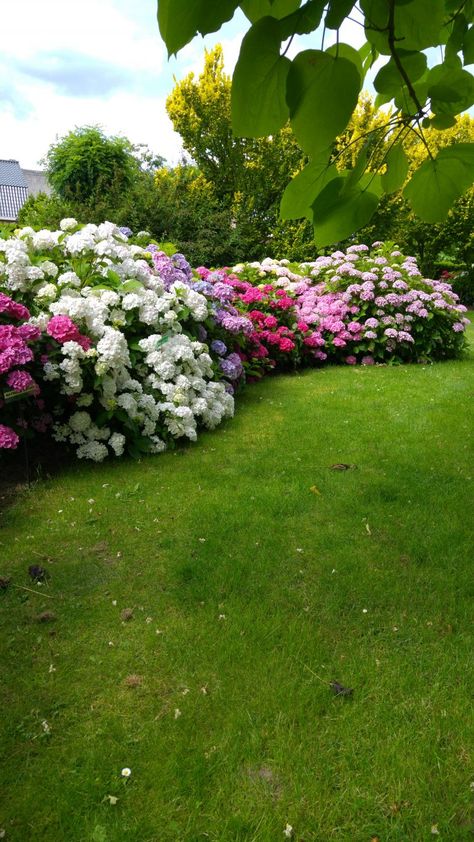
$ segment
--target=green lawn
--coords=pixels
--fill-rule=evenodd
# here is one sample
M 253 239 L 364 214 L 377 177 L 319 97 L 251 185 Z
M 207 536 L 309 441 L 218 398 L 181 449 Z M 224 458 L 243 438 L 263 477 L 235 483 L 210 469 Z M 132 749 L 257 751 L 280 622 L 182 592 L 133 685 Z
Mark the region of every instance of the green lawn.
M 46 840 L 50 842 L 278 842 L 288 822 L 298 842 L 419 842 L 436 838 L 448 842 L 472 839 L 474 827 L 474 717 L 472 528 L 474 359 L 461 362 L 396 368 L 331 368 L 272 378 L 248 388 L 232 421 L 188 447 L 137 463 L 127 460 L 100 466 L 77 463 L 19 495 L 0 519 L 0 574 L 13 576 L 10 588 L 1 592 L 2 774 L 0 820 L 7 841 Z M 42 564 L 51 574 L 45 585 L 34 585 L 27 572 L 30 564 Z M 335 697 L 328 685 L 333 678 L 354 689 L 353 696 Z M 41 623 L 38 614 L 51 611 L 57 618 Z M 345 471 L 330 470 L 335 462 L 355 466 Z M 130 621 L 120 619 L 124 608 L 134 609 Z M 120 778 L 123 766 L 132 770 L 129 780 Z

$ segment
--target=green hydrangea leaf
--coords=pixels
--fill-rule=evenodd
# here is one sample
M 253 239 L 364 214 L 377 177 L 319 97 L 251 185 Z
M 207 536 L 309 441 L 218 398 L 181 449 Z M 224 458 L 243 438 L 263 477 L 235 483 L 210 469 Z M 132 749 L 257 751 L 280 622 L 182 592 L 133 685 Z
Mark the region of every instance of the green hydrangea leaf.
M 286 101 L 286 83 L 291 64 L 290 60 L 280 54 L 281 41 L 279 24 L 276 19 L 267 16 L 259 20 L 251 28 L 243 40 L 239 57 L 234 73 L 231 102 L 233 131 L 237 136 L 256 137 L 275 133 L 287 122 L 289 111 Z
M 318 50 L 307 50 L 297 55 L 293 62 L 288 75 L 287 88 L 287 100 L 290 112 L 290 120 L 293 131 L 304 151 L 311 155 L 316 155 L 328 148 L 337 135 L 345 128 L 353 111 L 356 106 L 361 85 L 361 77 L 355 64 L 343 57 L 336 58 L 329 54 Z
M 438 222 L 445 219 L 452 205 L 473 183 L 474 171 L 474 143 L 457 143 L 442 149 L 435 159 L 428 159 L 417 169 L 404 189 L 404 195 L 410 204 L 414 212 L 425 222 Z

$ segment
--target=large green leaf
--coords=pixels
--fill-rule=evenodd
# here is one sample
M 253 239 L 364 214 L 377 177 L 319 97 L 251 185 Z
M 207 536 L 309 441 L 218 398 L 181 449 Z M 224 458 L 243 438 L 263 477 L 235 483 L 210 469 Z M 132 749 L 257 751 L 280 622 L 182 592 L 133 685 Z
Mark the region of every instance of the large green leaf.
M 328 9 L 325 18 L 325 26 L 330 29 L 339 29 L 345 19 L 349 14 L 355 4 L 355 0 L 329 0 Z
M 302 171 L 297 174 L 287 186 L 282 196 L 280 208 L 280 215 L 282 219 L 296 219 L 304 217 L 313 218 L 311 207 L 313 201 L 329 181 L 337 177 L 337 171 L 335 165 L 329 165 L 329 149 L 315 160 L 309 163 Z
M 397 191 L 402 188 L 408 173 L 409 165 L 409 161 L 401 143 L 396 143 L 390 150 L 386 159 L 387 171 L 381 177 L 382 186 L 385 193 L 389 194 Z
M 404 194 L 416 214 L 423 220 L 427 222 L 438 222 L 444 220 L 452 205 L 472 184 L 474 177 L 474 144 L 468 143 L 459 143 L 443 148 L 435 159 L 427 158 L 413 175 L 404 190 Z
M 336 58 L 324 52 L 316 50 L 307 50 L 297 55 L 293 62 L 288 75 L 287 90 L 287 100 L 290 111 L 290 119 L 293 131 L 302 148 L 310 155 L 316 155 L 329 147 L 337 135 L 345 128 L 356 106 L 361 85 L 361 78 L 357 67 L 350 61 L 343 57 Z
M 403 50 L 420 50 L 440 43 L 439 39 L 444 20 L 445 10 L 444 0 L 410 0 L 410 2 L 395 5 L 394 21 L 395 25 L 395 42 L 398 46 L 403 45 Z M 360 4 L 365 16 L 366 37 L 377 49 L 380 53 L 389 55 L 391 51 L 387 32 L 390 5 L 389 0 L 361 0 Z
M 474 26 L 471 26 L 466 33 L 464 37 L 462 48 L 464 61 L 464 65 L 469 65 L 474 63 Z
M 329 55 L 336 57 L 342 57 L 347 59 L 355 65 L 359 73 L 361 81 L 361 85 L 364 78 L 363 61 L 360 52 L 348 44 L 340 42 L 330 46 L 325 52 Z
M 474 102 L 474 80 L 471 74 L 459 66 L 455 67 L 451 64 L 442 63 L 432 68 L 428 74 L 428 84 L 427 93 L 431 100 L 431 108 L 434 113 L 442 113 L 457 114 L 469 108 Z
M 271 16 L 278 19 L 282 18 L 292 13 L 300 6 L 301 0 L 243 0 L 240 5 L 244 13 L 251 22 L 254 23 L 264 16 Z
M 243 40 L 239 57 L 233 76 L 231 103 L 233 132 L 238 136 L 256 137 L 274 134 L 287 122 L 289 111 L 286 101 L 286 81 L 291 64 L 290 60 L 279 54 L 281 45 L 279 23 L 275 18 L 265 17 L 253 25 Z
M 405 83 L 398 67 L 393 57 L 379 70 L 374 81 L 374 87 L 379 93 L 388 94 L 392 97 L 396 95 L 400 88 Z M 410 81 L 413 82 L 420 78 L 426 70 L 427 62 L 426 54 L 420 52 L 400 50 L 397 53 L 401 64 Z
M 285 40 L 295 34 L 308 34 L 313 32 L 318 26 L 321 20 L 326 0 L 310 0 L 296 11 L 281 20 L 281 39 Z
M 349 191 L 345 191 L 345 178 L 339 176 L 328 183 L 314 201 L 312 207 L 313 211 L 315 240 L 317 245 L 321 247 L 336 243 L 344 239 L 369 222 L 378 204 L 378 197 L 373 193 L 358 186 Z
M 158 22 L 161 35 L 167 47 L 169 55 L 175 54 L 199 32 L 203 35 L 218 30 L 224 22 L 230 20 L 239 4 L 239 0 L 219 0 L 215 2 L 208 0 L 158 0 Z

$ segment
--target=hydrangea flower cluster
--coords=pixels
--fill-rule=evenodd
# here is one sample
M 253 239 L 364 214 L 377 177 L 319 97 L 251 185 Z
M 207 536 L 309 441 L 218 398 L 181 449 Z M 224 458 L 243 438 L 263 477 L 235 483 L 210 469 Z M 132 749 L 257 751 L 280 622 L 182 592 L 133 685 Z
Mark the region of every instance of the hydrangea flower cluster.
M 178 438 L 196 439 L 200 425 L 211 429 L 233 414 L 235 391 L 242 382 L 275 370 L 332 362 L 368 365 L 440 359 L 459 355 L 464 347 L 465 311 L 447 282 L 423 279 L 413 257 L 404 257 L 395 247 L 376 242 L 371 248 L 359 244 L 303 264 L 271 260 L 212 270 L 202 266 L 193 271 L 183 254 L 168 255 L 155 244 L 144 247 L 133 242 L 131 232 L 109 223 L 79 226 L 75 219 L 64 219 L 58 231 L 21 229 L 0 244 L 0 388 L 23 392 L 30 390 L 40 415 L 31 425 L 44 430 L 51 421 L 54 439 L 74 445 L 78 457 L 100 461 L 109 455 L 158 453 Z M 0 448 L 16 447 L 21 426 L 16 422 L 7 424 L 7 408 L 0 403 Z M 146 244 L 143 232 L 135 238 Z M 30 347 L 38 342 L 37 354 Z
M 34 352 L 32 346 L 40 339 L 41 333 L 37 328 L 25 321 L 31 317 L 28 309 L 22 304 L 13 300 L 10 296 L 0 293 L 0 408 L 2 420 L 9 423 L 0 423 L 0 449 L 15 449 L 19 443 L 19 434 L 33 419 L 38 429 L 40 420 L 34 410 L 42 410 L 41 401 L 36 400 L 40 393 L 40 387 L 26 366 L 30 367 L 34 361 Z M 29 422 L 25 417 L 25 402 L 28 408 Z M 31 410 L 33 404 L 33 414 Z
M 242 376 L 236 365 L 231 372 L 221 365 L 222 357 L 208 348 L 205 323 L 212 319 L 213 303 L 193 287 L 192 272 L 182 254 L 169 258 L 154 246 L 148 250 L 129 243 L 127 235 L 111 224 L 78 226 L 75 220 L 67 219 L 56 232 L 21 229 L 9 240 L 0 240 L 0 284 L 22 306 L 31 308 L 28 330 L 43 333 L 47 341 L 40 358 L 42 392 L 54 415 L 53 438 L 74 445 L 78 457 L 100 461 L 110 454 L 158 452 L 179 436 L 195 440 L 199 424 L 212 428 L 234 413 L 230 382 Z

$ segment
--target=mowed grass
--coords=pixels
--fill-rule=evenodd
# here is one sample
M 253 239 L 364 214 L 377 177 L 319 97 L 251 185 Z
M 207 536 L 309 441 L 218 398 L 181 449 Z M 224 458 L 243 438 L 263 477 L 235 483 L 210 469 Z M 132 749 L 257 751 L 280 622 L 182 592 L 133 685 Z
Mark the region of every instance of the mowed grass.
M 89 842 L 277 842 L 289 823 L 298 842 L 419 842 L 436 838 L 448 842 L 472 839 L 474 827 L 473 608 L 472 414 L 473 358 L 454 363 L 394 368 L 332 368 L 273 378 L 252 386 L 239 398 L 236 418 L 192 445 L 139 463 L 127 460 L 99 466 L 77 463 L 19 495 L 0 520 L 0 575 L 12 575 L 12 585 L 1 593 L 2 773 L 0 823 L 10 841 Z M 51 577 L 40 587 L 27 576 L 31 563 L 46 567 Z M 354 689 L 352 696 L 336 697 L 328 686 L 332 679 Z M 345 471 L 330 470 L 335 462 L 354 466 Z M 133 609 L 132 620 L 120 619 L 125 608 Z M 133 771 L 128 781 L 120 777 L 124 766 Z M 44 610 L 57 618 L 40 622 Z

